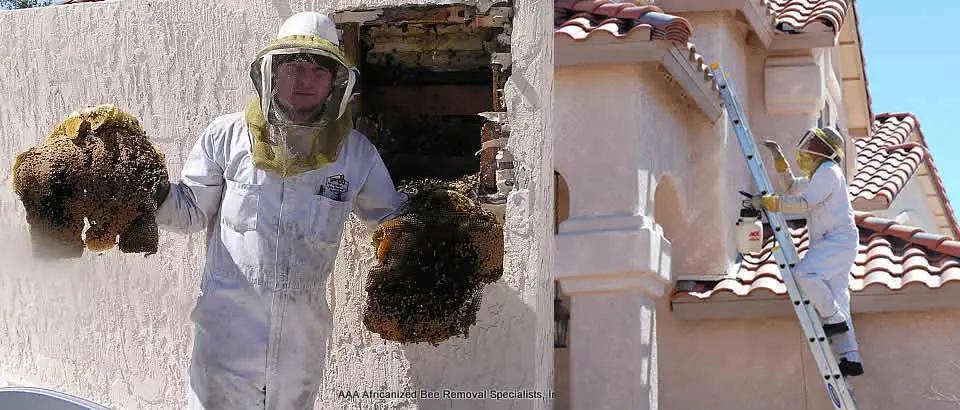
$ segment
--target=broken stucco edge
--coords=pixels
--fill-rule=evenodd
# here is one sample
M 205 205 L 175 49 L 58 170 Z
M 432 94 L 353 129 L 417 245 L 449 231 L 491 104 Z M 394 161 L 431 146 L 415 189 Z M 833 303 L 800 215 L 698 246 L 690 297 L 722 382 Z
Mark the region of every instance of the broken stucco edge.
M 530 367 L 525 369 L 531 380 L 525 380 L 522 386 L 545 392 L 553 389 L 553 258 L 554 248 L 553 225 L 553 147 L 554 133 L 552 125 L 554 54 L 552 5 L 535 1 L 521 0 L 514 4 L 514 17 L 511 41 L 512 72 L 504 88 L 505 104 L 512 130 L 507 149 L 514 155 L 518 175 L 516 190 L 510 194 L 506 211 L 508 236 L 505 241 L 505 276 L 513 276 L 504 279 L 511 288 L 518 287 L 523 300 L 535 314 L 534 323 L 524 324 L 534 329 L 532 337 L 519 336 L 518 340 L 526 339 L 533 344 Z M 513 408 L 545 409 L 553 407 L 551 401 L 515 402 Z M 525 330 L 511 329 L 514 335 Z

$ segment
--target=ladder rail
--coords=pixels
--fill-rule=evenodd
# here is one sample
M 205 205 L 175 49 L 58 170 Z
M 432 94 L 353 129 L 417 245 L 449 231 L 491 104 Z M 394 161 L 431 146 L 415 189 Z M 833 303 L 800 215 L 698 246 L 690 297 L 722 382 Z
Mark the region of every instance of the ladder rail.
M 775 212 L 764 210 L 769 224 L 774 231 L 775 238 L 780 245 L 779 250 L 773 251 L 790 299 L 803 331 L 804 337 L 816 362 L 827 391 L 829 399 L 836 409 L 849 410 L 857 410 L 856 401 L 846 379 L 842 377 L 831 347 L 825 335 L 820 318 L 810 301 L 803 293 L 796 282 L 793 270 L 799 261 L 799 256 L 782 212 Z M 737 136 L 741 150 L 745 157 L 755 185 L 761 194 L 773 193 L 774 189 L 759 152 L 746 116 L 732 86 L 728 81 L 723 71 L 715 67 L 716 78 L 727 114 Z

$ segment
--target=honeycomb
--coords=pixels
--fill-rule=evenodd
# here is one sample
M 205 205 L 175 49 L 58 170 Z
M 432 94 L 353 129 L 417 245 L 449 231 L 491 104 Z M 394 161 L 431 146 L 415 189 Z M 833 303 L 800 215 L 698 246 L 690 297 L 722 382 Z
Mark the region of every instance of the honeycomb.
M 366 285 L 368 299 L 362 316 L 365 327 L 385 339 L 405 343 L 427 342 L 435 345 L 457 335 L 469 336 L 469 328 L 476 323 L 476 315 L 481 303 L 483 286 L 497 280 L 503 275 L 503 226 L 492 213 L 481 208 L 473 198 L 477 188 L 475 175 L 448 182 L 430 179 L 415 180 L 401 185 L 400 190 L 407 193 L 409 198 L 395 218 L 382 224 L 373 235 L 373 243 L 376 253 L 376 264 L 371 268 Z
M 136 118 L 113 105 L 105 104 L 75 112 L 67 116 L 42 143 L 16 156 L 13 168 L 14 189 L 24 206 L 35 257 L 54 259 L 80 257 L 85 248 L 97 252 L 107 251 L 119 243 L 120 252 L 154 254 L 158 246 L 158 227 L 156 223 L 156 205 L 152 198 L 157 183 L 168 178 L 163 155 L 149 140 Z

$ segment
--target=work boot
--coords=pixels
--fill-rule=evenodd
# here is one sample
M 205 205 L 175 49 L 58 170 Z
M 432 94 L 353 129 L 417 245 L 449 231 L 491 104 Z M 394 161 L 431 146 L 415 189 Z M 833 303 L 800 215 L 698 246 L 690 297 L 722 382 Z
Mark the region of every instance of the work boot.
M 842 358 L 838 364 L 839 369 L 842 375 L 846 377 L 849 376 L 859 376 L 865 374 L 861 362 L 856 362 L 850 361 L 846 358 Z
M 824 324 L 823 327 L 826 337 L 831 337 L 835 335 L 844 333 L 849 331 L 849 328 L 845 320 L 838 323 L 834 323 Z

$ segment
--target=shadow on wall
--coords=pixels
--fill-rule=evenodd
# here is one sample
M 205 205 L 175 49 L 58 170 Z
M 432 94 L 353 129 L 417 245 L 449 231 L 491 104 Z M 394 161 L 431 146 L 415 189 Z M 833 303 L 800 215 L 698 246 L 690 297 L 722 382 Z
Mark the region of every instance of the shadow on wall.
M 469 338 L 459 337 L 453 338 L 435 347 L 425 343 L 413 344 L 403 346 L 405 357 L 409 361 L 411 382 L 418 388 L 443 395 L 445 390 L 453 394 L 460 394 L 487 393 L 486 399 L 420 399 L 417 403 L 418 409 L 479 408 L 487 409 L 506 408 L 515 408 L 517 404 L 514 399 L 495 401 L 491 394 L 491 390 L 502 392 L 533 389 L 532 382 L 534 376 L 523 372 L 531 367 L 521 364 L 536 357 L 535 343 L 511 343 L 510 335 L 515 325 L 535 323 L 535 315 L 521 299 L 516 289 L 513 289 L 501 280 L 487 286 L 484 291 L 483 305 L 478 313 L 477 324 L 471 328 Z
M 397 408 L 439 409 L 458 408 L 516 408 L 517 400 L 443 399 L 423 399 L 409 396 L 410 392 L 442 394 L 444 389 L 454 392 L 488 392 L 492 389 L 501 391 L 532 390 L 535 376 L 529 372 L 536 357 L 536 315 L 521 298 L 520 291 L 530 279 L 521 274 L 505 275 L 501 280 L 485 286 L 483 300 L 477 315 L 477 323 L 469 329 L 469 337 L 453 337 L 435 347 L 427 343 L 401 345 L 396 342 L 384 340 L 364 327 L 361 319 L 366 300 L 365 284 L 369 268 L 374 262 L 370 233 L 352 215 L 348 222 L 328 293 L 334 324 L 329 343 L 326 374 L 318 408 Z M 362 397 L 366 393 L 376 397 Z
M 683 201 L 673 177 L 666 175 L 659 179 L 654 195 L 654 221 L 662 228 L 664 237 L 671 243 L 671 272 L 674 277 L 678 274 L 693 274 L 698 267 L 695 261 L 690 261 L 689 255 L 691 243 L 697 243 L 687 239 L 692 237 L 688 232 L 688 225 L 684 213 L 685 209 Z

